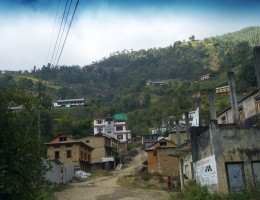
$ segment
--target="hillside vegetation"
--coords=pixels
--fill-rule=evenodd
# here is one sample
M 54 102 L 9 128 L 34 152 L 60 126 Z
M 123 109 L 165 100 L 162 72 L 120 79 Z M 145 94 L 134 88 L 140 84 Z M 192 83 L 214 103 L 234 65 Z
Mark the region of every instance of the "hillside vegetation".
M 193 94 L 204 93 L 209 89 L 227 85 L 227 71 L 234 70 L 237 80 L 237 92 L 241 96 L 253 90 L 256 86 L 256 82 L 251 37 L 259 33 L 260 27 L 250 27 L 240 31 L 197 41 L 195 36 L 191 36 L 189 42 L 177 41 L 165 48 L 157 48 L 135 51 L 125 50 L 121 52 L 114 52 L 108 57 L 83 67 L 77 66 L 44 66 L 39 69 L 34 68 L 30 74 L 17 76 L 5 75 L 0 78 L 0 87 L 2 88 L 18 86 L 25 89 L 34 95 L 41 94 L 49 110 L 49 120 L 44 121 L 48 126 L 46 133 L 51 134 L 66 132 L 77 136 L 91 134 L 93 116 L 107 116 L 122 112 L 128 115 L 129 130 L 138 135 L 146 134 L 150 127 L 161 127 L 162 119 L 169 116 L 180 118 L 185 111 L 195 110 L 195 103 L 199 101 L 202 103 L 204 124 L 208 124 L 209 116 L 207 97 L 203 96 L 195 99 Z M 69 98 L 85 98 L 86 106 L 76 110 L 68 108 L 59 110 L 51 109 L 51 102 L 57 99 L 67 99 Z M 229 105 L 228 96 L 216 96 L 217 113 Z M 164 86 L 156 87 L 145 85 L 148 80 L 165 82 Z M 212 75 L 213 79 L 201 83 L 200 76 L 208 73 Z

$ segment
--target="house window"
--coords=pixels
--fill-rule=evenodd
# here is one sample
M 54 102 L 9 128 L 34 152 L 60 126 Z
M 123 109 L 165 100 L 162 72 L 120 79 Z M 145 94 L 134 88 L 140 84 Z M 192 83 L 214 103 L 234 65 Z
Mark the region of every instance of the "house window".
M 84 159 L 85 161 L 87 156 L 85 152 L 84 154 Z
M 111 134 L 111 131 L 107 131 L 107 133 Z
M 260 113 L 260 96 L 258 96 L 255 98 L 256 108 L 257 113 Z
M 89 143 L 89 140 L 86 140 L 85 143 Z
M 67 141 L 67 137 L 61 137 L 60 136 L 59 141 Z
M 102 120 L 97 120 L 97 124 L 102 124 Z
M 71 150 L 67 150 L 67 158 L 71 158 L 72 157 L 72 153 Z
M 245 119 L 244 110 L 243 111 L 243 106 L 240 106 L 239 109 L 239 119 L 241 120 Z
M 160 142 L 160 146 L 166 146 L 166 142 Z
M 221 122 L 222 124 L 226 124 L 226 116 L 222 116 L 224 117 L 221 117 Z
M 117 135 L 117 140 L 121 141 L 122 139 L 123 141 L 123 135 Z
M 98 132 L 102 132 L 103 130 L 103 128 L 98 128 L 97 130 Z
M 232 192 L 236 192 L 243 188 L 245 184 L 244 179 L 244 174 L 243 163 L 227 163 L 226 165 L 226 169 L 228 181 L 229 190 Z
M 88 154 L 88 162 L 90 162 L 90 154 Z
M 123 126 L 117 126 L 116 129 L 116 131 L 122 131 L 123 130 Z
M 111 121 L 108 121 L 109 126 L 111 123 Z
M 59 153 L 59 151 L 55 151 L 55 159 L 59 159 L 60 158 Z

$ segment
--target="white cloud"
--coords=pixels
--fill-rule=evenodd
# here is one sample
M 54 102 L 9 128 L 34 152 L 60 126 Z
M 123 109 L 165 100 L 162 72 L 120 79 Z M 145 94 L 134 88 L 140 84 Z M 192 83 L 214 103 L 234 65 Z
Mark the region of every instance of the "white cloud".
M 135 49 L 133 50 L 146 49 L 156 47 L 164 47 L 174 43 L 175 41 L 180 40 L 187 39 L 192 35 L 199 39 L 206 37 L 222 34 L 226 32 L 239 30 L 241 28 L 251 25 L 259 25 L 259 22 L 255 22 L 250 19 L 246 19 L 238 21 L 234 19 L 216 16 L 204 16 L 191 14 L 183 16 L 177 13 L 166 13 L 158 15 L 149 13 L 139 14 L 122 13 L 114 11 L 101 10 L 95 13 L 89 11 L 78 14 L 69 34 L 64 50 L 59 63 L 61 65 L 78 65 L 83 66 L 104 57 L 108 57 L 110 53 L 117 51 L 128 50 Z M 53 18 L 46 16 L 41 13 L 32 15 L 31 13 L 27 15 L 22 15 L 19 19 L 13 18 L 7 18 L 1 21 L 0 34 L 0 69 L 32 69 L 34 65 L 41 67 L 46 64 L 46 60 L 53 26 Z M 53 37 L 53 45 L 56 38 L 57 37 Z M 49 60 L 52 57 L 50 53 Z

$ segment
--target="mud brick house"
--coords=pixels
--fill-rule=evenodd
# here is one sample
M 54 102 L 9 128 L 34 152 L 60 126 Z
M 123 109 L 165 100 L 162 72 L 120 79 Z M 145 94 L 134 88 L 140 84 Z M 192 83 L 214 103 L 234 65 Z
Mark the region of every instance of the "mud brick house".
M 147 153 L 148 173 L 156 173 L 161 174 L 174 176 L 178 176 L 179 175 L 178 164 L 178 159 L 174 157 L 171 157 L 167 156 L 167 154 L 168 150 L 176 147 L 176 144 L 170 141 L 165 139 L 161 139 L 153 144 L 149 147 L 145 149 L 146 153 Z
M 118 141 L 114 138 L 101 133 L 94 135 L 85 137 L 78 139 L 83 142 L 94 148 L 92 152 L 92 163 L 94 164 L 95 168 L 99 168 L 103 169 L 110 170 L 115 168 L 116 164 L 118 164 L 118 153 L 119 155 L 118 148 Z
M 65 134 L 60 134 L 60 135 L 53 139 L 48 143 L 44 144 L 47 145 L 47 155 L 50 161 L 51 160 L 57 160 L 62 163 L 68 163 L 73 165 L 75 169 L 80 169 L 84 171 L 90 171 L 93 165 L 91 164 L 92 160 L 92 154 L 93 148 L 88 145 L 82 141 L 76 140 L 72 137 Z

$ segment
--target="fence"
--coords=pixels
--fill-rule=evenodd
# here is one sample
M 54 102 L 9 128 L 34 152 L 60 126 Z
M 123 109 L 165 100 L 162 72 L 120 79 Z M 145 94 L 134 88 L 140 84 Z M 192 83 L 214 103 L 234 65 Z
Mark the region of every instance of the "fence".
M 53 161 L 49 161 L 44 160 L 44 163 L 49 169 L 44 176 L 45 179 L 53 183 L 59 184 L 62 183 L 67 183 L 72 180 L 72 179 L 74 175 L 74 166 L 71 166 L 73 165 L 67 163 L 63 164 L 60 164 Z

